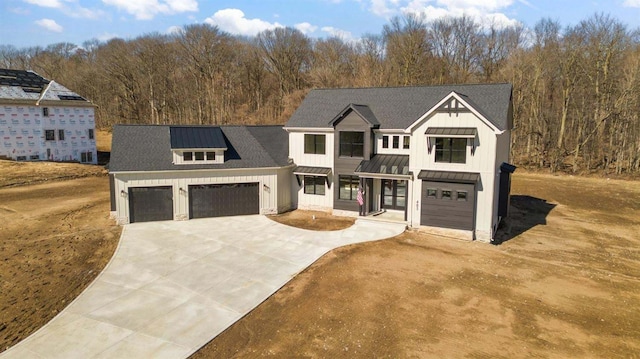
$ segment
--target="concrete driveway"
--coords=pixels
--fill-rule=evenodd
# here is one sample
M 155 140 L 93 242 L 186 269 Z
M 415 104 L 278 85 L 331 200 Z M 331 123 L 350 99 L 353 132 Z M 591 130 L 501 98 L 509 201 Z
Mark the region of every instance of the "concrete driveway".
M 261 303 L 296 275 L 331 249 L 344 245 L 392 237 L 404 231 L 405 226 L 401 224 L 357 220 L 355 225 L 345 230 L 328 232 L 308 231 L 282 225 L 262 216 L 256 215 L 207 219 L 130 224 L 124 227 L 119 246 L 112 260 L 94 282 L 74 301 L 48 324 L 22 342 L 0 355 L 3 358 L 186 358 Z

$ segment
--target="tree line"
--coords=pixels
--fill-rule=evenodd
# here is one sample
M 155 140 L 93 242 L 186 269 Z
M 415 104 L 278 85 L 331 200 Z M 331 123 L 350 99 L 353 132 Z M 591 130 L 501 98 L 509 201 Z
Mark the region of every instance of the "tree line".
M 531 29 L 519 25 L 507 26 L 481 24 L 468 16 L 444 18 L 428 22 L 415 15 L 395 17 L 377 34 L 367 34 L 355 41 L 338 38 L 312 39 L 298 30 L 288 27 L 266 30 L 253 37 L 232 36 L 216 27 L 204 24 L 189 25 L 170 35 L 154 33 L 127 40 L 117 38 L 104 42 L 93 39 L 82 44 L 58 43 L 44 47 L 17 48 L 0 44 L 0 66 L 6 68 L 31 69 L 70 88 L 97 104 L 97 127 L 108 128 L 117 123 L 149 124 L 284 124 L 311 88 L 364 87 L 508 82 L 514 85 L 514 128 L 512 136 L 512 154 L 516 164 L 572 172 L 598 171 L 621 174 L 639 174 L 640 168 L 640 32 L 605 14 L 596 14 L 573 26 L 564 28 L 556 20 L 542 19 Z

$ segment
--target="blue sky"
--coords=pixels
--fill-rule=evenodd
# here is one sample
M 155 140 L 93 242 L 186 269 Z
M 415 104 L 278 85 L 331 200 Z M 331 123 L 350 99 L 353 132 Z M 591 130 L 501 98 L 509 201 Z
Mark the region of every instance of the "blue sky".
M 183 25 L 199 23 L 209 23 L 233 34 L 254 35 L 260 31 L 278 26 L 296 27 L 311 37 L 324 37 L 336 35 L 348 40 L 359 38 L 363 33 L 380 33 L 383 25 L 393 16 L 409 12 L 422 14 L 429 19 L 450 15 L 468 14 L 485 23 L 509 24 L 519 22 L 531 28 L 540 18 L 547 17 L 557 20 L 564 26 L 573 25 L 597 12 L 607 13 L 627 24 L 630 29 L 640 28 L 640 0 L 3 0 L 0 6 L 0 44 L 19 47 L 42 46 L 59 42 L 70 42 L 80 46 L 84 41 L 96 38 L 104 41 L 114 37 L 129 39 L 151 32 L 168 33 Z

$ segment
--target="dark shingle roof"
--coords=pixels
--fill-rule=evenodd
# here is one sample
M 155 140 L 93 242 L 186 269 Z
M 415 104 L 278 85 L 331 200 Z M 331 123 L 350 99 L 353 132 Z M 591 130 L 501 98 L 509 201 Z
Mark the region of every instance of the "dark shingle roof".
M 72 101 L 79 106 L 92 106 L 86 99 L 58 83 L 49 80 L 32 71 L 5 69 L 0 69 L 0 101 L 4 102 L 16 100 L 23 101 Z
M 164 171 L 206 169 L 258 168 L 263 167 L 280 167 L 288 165 L 288 134 L 279 126 L 220 126 L 225 145 L 225 162 L 221 164 L 188 164 L 174 165 L 171 144 L 170 130 L 172 126 L 164 125 L 116 125 L 113 130 L 111 158 L 109 168 L 111 172 L 128 171 Z
M 170 126 L 170 133 L 171 149 L 191 149 L 202 148 L 217 149 L 226 148 L 226 144 L 220 127 L 202 126 Z
M 367 105 L 350 104 L 345 108 L 336 116 L 328 123 L 332 126 L 335 126 L 336 123 L 344 118 L 350 111 L 354 111 L 367 122 L 373 127 L 378 127 L 380 124 L 376 117 L 371 110 Z
M 453 85 L 406 87 L 371 88 L 319 89 L 310 91 L 302 103 L 290 118 L 285 127 L 331 127 L 331 122 L 343 109 L 352 104 L 366 105 L 380 124 L 380 129 L 406 129 L 451 92 L 456 92 L 470 102 L 500 130 L 510 129 L 512 125 L 509 120 L 512 86 L 508 84 L 475 84 L 471 85 Z

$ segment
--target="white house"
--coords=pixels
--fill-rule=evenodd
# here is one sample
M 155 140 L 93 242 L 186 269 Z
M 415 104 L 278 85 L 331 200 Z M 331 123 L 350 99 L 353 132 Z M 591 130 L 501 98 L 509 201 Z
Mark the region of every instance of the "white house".
M 310 92 L 284 127 L 289 133 L 289 155 L 297 166 L 294 171 L 300 185 L 294 198 L 297 208 L 328 210 L 335 213 L 368 216 L 392 214 L 413 227 L 456 230 L 478 240 L 491 241 L 502 218 L 507 215 L 509 198 L 510 174 L 516 168 L 509 164 L 510 136 L 512 125 L 512 87 L 508 84 L 466 85 L 316 90 Z
M 39 160 L 62 161 L 74 161 L 93 164 L 97 163 L 95 131 L 94 105 L 76 93 L 53 81 L 44 78 L 34 72 L 17 70 L 0 69 L 0 136 L 1 142 L 0 157 L 21 161 Z
M 509 164 L 510 136 L 512 125 L 512 87 L 508 84 L 467 85 L 311 90 L 285 126 L 118 126 L 114 128 L 110 170 L 112 182 L 112 210 L 121 223 L 152 220 L 183 219 L 255 213 L 278 213 L 294 208 L 324 210 L 338 214 L 368 217 L 385 217 L 404 222 L 409 226 L 439 230 L 445 229 L 484 242 L 493 239 L 500 222 L 508 213 L 510 175 L 516 168 Z

